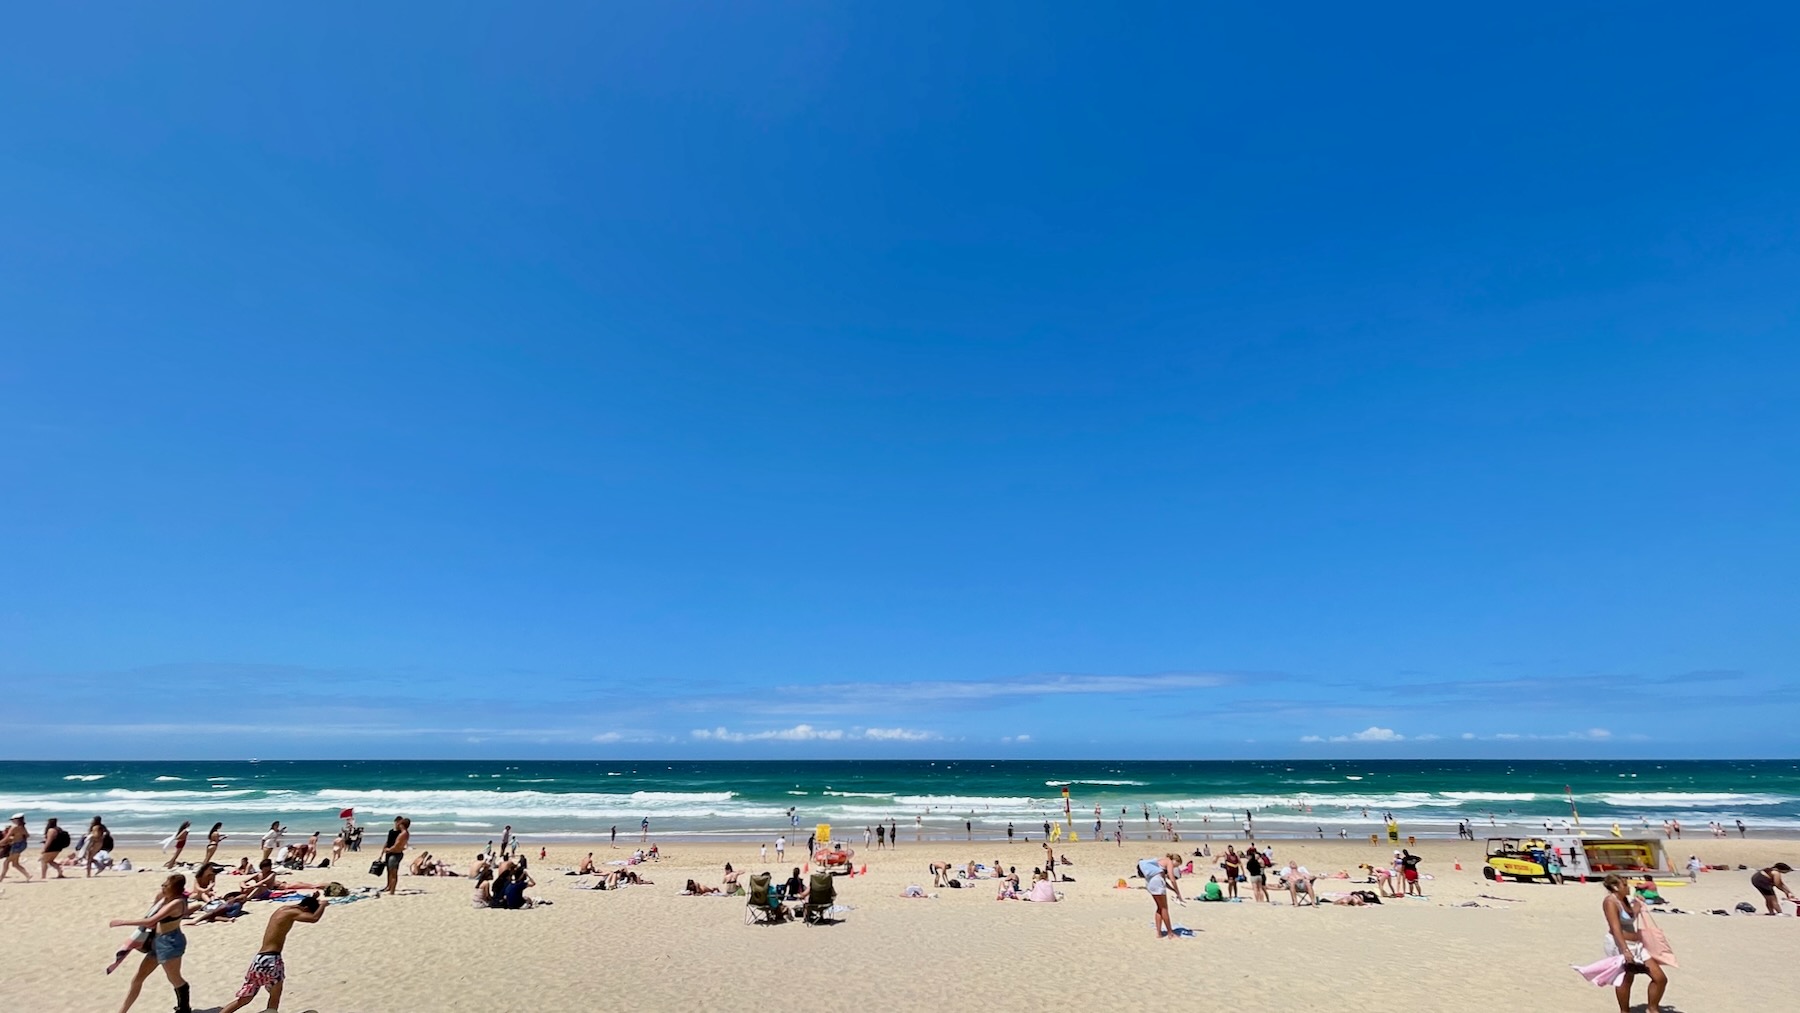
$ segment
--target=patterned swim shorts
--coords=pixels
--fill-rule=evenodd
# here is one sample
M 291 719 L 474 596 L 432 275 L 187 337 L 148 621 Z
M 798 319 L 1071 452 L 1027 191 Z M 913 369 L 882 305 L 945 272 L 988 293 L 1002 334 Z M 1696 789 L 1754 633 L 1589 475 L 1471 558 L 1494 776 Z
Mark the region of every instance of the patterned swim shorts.
M 237 998 L 246 999 L 254 997 L 260 988 L 281 984 L 285 979 L 285 967 L 281 953 L 259 953 L 254 958 L 245 975 L 244 983 L 237 994 Z

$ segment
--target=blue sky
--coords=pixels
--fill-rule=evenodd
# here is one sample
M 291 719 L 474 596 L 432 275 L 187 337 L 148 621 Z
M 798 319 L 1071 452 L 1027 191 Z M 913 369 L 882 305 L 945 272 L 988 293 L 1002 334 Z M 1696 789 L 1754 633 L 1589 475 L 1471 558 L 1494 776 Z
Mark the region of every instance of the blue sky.
M 1800 72 L 1781 46 L 1800 20 L 1788 6 L 1533 5 L 1500 8 L 912 3 L 900 5 L 198 5 L 86 15 L 44 8 L 16 11 L 0 75 L 0 588 L 0 756 L 837 756 L 1794 755 L 1800 573 Z

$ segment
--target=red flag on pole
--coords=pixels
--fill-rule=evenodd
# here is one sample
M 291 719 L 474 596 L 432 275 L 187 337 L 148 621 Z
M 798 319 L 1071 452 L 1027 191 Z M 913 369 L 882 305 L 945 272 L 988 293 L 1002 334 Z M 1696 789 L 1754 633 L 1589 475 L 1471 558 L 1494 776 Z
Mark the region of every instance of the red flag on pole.
M 354 810 L 351 808 L 345 808 L 339 812 L 339 818 L 345 819 L 349 819 L 353 818 Z

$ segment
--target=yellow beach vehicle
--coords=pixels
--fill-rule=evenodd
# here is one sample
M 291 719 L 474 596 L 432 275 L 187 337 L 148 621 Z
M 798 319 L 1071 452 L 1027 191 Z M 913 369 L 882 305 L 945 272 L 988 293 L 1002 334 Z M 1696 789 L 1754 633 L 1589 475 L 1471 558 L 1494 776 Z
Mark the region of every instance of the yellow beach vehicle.
M 1486 859 L 1483 875 L 1487 880 L 1494 880 L 1501 876 L 1514 880 L 1550 882 L 1551 878 L 1548 868 L 1548 847 L 1542 839 L 1491 838 L 1487 840 Z

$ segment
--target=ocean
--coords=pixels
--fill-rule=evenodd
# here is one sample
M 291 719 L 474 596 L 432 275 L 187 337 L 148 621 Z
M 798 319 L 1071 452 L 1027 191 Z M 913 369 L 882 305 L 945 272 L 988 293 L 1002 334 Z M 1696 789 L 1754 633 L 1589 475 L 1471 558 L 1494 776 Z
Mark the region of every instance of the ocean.
M 827 822 L 852 841 L 876 821 L 898 823 L 904 840 L 951 838 L 1001 838 L 1009 823 L 1037 838 L 1046 819 L 1060 822 L 1067 785 L 1075 830 L 1088 838 L 1098 806 L 1105 834 L 1123 817 L 1127 833 L 1142 833 L 1147 819 L 1172 818 L 1186 841 L 1233 835 L 1252 812 L 1259 837 L 1361 836 L 1380 831 L 1383 813 L 1393 813 L 1405 835 L 1453 837 L 1459 820 L 1469 820 L 1480 837 L 1534 829 L 1571 818 L 1570 794 L 1585 828 L 1657 828 L 1670 817 L 1702 835 L 1707 821 L 1743 822 L 1754 832 L 1800 832 L 1800 761 L 710 761 L 446 761 L 8 762 L 0 765 L 0 814 L 25 811 L 35 840 L 44 817 L 55 816 L 76 830 L 97 814 L 125 842 L 159 839 L 185 818 L 201 830 L 221 820 L 227 833 L 256 834 L 277 818 L 294 833 L 334 834 L 340 809 L 353 808 L 360 823 L 378 827 L 399 814 L 410 816 L 421 841 L 484 841 L 508 824 L 529 840 L 604 836 L 614 826 L 631 841 L 647 817 L 653 837 L 762 838 Z

